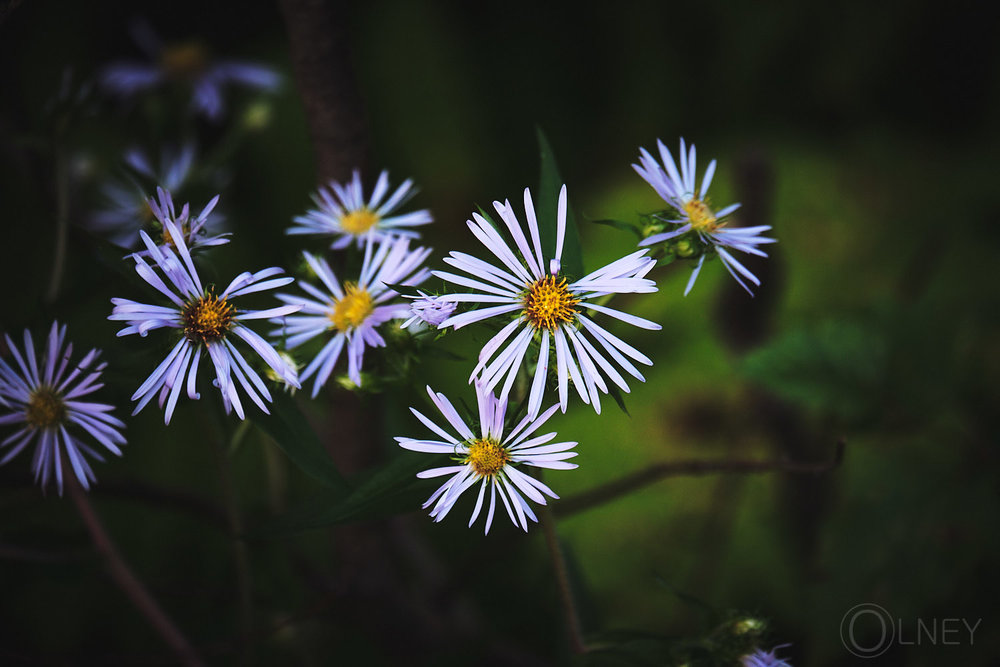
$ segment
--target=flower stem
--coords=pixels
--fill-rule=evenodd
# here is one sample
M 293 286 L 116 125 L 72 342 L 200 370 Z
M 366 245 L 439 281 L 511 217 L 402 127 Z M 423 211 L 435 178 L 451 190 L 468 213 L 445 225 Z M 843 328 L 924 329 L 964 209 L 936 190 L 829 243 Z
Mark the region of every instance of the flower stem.
M 239 603 L 238 616 L 240 634 L 245 638 L 250 636 L 252 628 L 252 612 L 251 575 L 247 548 L 242 536 L 243 528 L 235 488 L 232 482 L 230 462 L 226 447 L 219 439 L 214 439 L 219 471 L 219 475 L 226 515 L 233 544 L 233 555 L 236 574 Z M 238 660 L 240 664 L 246 664 L 245 643 L 240 644 L 244 649 Z
M 57 149 L 55 157 L 56 218 L 56 241 L 54 253 L 52 271 L 46 297 L 48 303 L 55 301 L 60 288 L 64 269 L 68 229 L 69 191 L 69 177 L 67 161 L 61 150 Z
M 571 650 L 576 654 L 581 654 L 587 651 L 583 639 L 580 621 L 569 579 L 566 563 L 555 529 L 555 520 L 548 506 L 544 505 L 538 508 L 539 519 L 545 536 L 546 543 L 553 565 L 559 590 L 561 603 L 565 617 Z
M 195 666 L 204 664 L 190 643 L 167 616 L 126 563 L 111 540 L 75 477 L 67 472 L 65 476 L 69 493 L 93 541 L 95 549 L 103 559 L 111 576 L 120 589 L 126 594 L 138 610 L 149 622 L 153 628 L 169 646 L 182 664 Z

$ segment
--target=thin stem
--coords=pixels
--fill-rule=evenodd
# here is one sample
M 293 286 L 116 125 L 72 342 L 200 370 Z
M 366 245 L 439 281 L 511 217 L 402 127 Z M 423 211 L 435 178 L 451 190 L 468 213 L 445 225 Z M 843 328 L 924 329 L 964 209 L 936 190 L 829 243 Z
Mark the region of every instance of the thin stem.
M 68 225 L 69 195 L 69 177 L 67 161 L 61 150 L 57 148 L 55 156 L 56 217 L 56 239 L 51 276 L 45 300 L 49 303 L 54 302 L 60 289 L 66 256 Z
M 230 462 L 226 447 L 219 439 L 214 439 L 219 471 L 219 475 L 226 515 L 233 543 L 233 554 L 236 573 L 239 604 L 239 632 L 245 637 L 250 635 L 252 628 L 252 611 L 251 578 L 247 548 L 242 536 L 243 530 L 235 488 L 232 482 Z M 240 646 L 243 650 L 239 660 L 240 664 L 246 662 L 245 644 Z
M 791 462 L 784 460 L 757 461 L 751 460 L 696 460 L 658 463 L 593 489 L 562 500 L 557 507 L 557 516 L 564 517 L 601 505 L 668 477 L 679 476 L 694 476 L 721 473 L 751 474 L 756 473 L 781 472 L 797 474 L 820 474 L 828 472 L 839 466 L 844 456 L 845 442 L 842 438 L 837 444 L 833 459 L 818 463 Z
M 103 559 L 110 575 L 118 586 L 129 598 L 138 610 L 142 614 L 184 665 L 203 665 L 202 660 L 189 642 L 162 610 L 155 600 L 131 570 L 117 550 L 90 504 L 86 494 L 74 476 L 67 472 L 66 476 L 69 493 L 94 543 L 95 549 Z
M 571 649 L 576 654 L 586 653 L 587 649 L 583 641 L 581 626 L 571 586 L 569 580 L 565 559 L 555 530 L 555 520 L 547 504 L 539 507 L 539 518 L 545 537 L 547 547 L 553 564 L 560 595 L 560 601 L 564 612 Z

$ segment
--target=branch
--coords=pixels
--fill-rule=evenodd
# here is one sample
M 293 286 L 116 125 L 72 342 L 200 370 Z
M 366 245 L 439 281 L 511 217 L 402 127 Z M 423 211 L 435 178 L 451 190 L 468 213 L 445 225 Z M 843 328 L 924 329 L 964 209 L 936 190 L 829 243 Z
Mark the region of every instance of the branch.
M 843 459 L 846 442 L 842 437 L 837 443 L 833 458 L 827 462 L 813 463 L 794 462 L 783 460 L 758 461 L 750 460 L 721 460 L 717 461 L 697 460 L 659 463 L 593 489 L 565 499 L 552 508 L 557 517 L 566 517 L 616 499 L 667 477 L 684 476 L 697 476 L 721 473 L 750 474 L 776 472 L 795 474 L 824 474 L 838 467 Z
M 130 569 L 111 540 L 89 502 L 86 494 L 73 474 L 67 471 L 65 476 L 69 493 L 93 541 L 95 549 L 103 559 L 110 575 L 117 585 L 129 598 L 138 610 L 149 622 L 153 628 L 170 647 L 183 665 L 203 665 L 202 661 L 191 645 L 160 607 L 142 583 Z
M 348 42 L 349 3 L 342 0 L 280 0 L 280 7 L 285 20 L 295 78 L 310 130 L 316 155 L 318 181 L 324 182 L 330 179 L 347 180 L 354 168 L 363 168 L 367 155 L 367 139 L 363 106 L 351 63 Z

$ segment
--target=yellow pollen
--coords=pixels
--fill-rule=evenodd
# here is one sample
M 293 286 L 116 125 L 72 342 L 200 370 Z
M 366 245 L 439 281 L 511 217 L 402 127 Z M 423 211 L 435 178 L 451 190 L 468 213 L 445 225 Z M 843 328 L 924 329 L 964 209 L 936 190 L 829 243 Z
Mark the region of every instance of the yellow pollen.
M 176 244 L 172 236 L 164 226 L 162 230 L 161 241 L 161 245 L 166 245 L 172 248 L 176 248 Z M 182 236 L 182 240 L 184 240 L 190 235 L 191 227 L 190 221 L 186 221 L 180 225 L 180 229 Z
M 379 216 L 372 211 L 366 208 L 361 208 L 343 215 L 340 220 L 342 228 L 347 232 L 354 235 L 359 235 L 365 233 L 379 221 Z
M 220 299 L 210 293 L 188 303 L 182 312 L 183 331 L 186 338 L 193 343 L 201 342 L 207 344 L 221 339 L 230 328 L 232 324 L 234 308 L 224 299 Z
M 344 298 L 334 301 L 333 313 L 329 316 L 336 328 L 343 333 L 362 324 L 372 313 L 374 309 L 374 302 L 372 297 L 365 289 L 347 281 L 344 285 Z
M 546 329 L 553 330 L 560 324 L 572 322 L 576 315 L 575 305 L 579 303 L 579 299 L 575 298 L 566 287 L 566 279 L 549 275 L 536 281 L 530 285 L 523 299 L 524 313 L 527 319 L 536 330 Z
M 486 439 L 480 439 L 472 442 L 468 447 L 468 452 L 466 458 L 463 462 L 469 464 L 477 475 L 481 477 L 493 477 L 509 462 L 510 456 L 508 450 L 497 442 Z
M 683 209 L 691 222 L 694 231 L 712 232 L 726 223 L 719 223 L 713 212 L 706 201 L 696 199 L 692 199 L 683 204 Z
M 162 52 L 160 58 L 161 65 L 169 77 L 176 79 L 190 79 L 201 73 L 205 69 L 208 59 L 206 51 L 200 44 L 193 42 L 187 42 L 166 47 Z
M 31 392 L 26 410 L 26 420 L 31 428 L 40 429 L 55 426 L 63 422 L 66 416 L 66 408 L 62 397 L 51 388 L 43 385 Z

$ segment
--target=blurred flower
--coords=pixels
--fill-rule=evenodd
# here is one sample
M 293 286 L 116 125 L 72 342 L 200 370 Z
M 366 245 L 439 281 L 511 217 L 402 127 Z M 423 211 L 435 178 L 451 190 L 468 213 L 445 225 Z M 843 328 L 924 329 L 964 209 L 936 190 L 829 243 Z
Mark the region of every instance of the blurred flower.
M 772 229 L 767 225 L 727 228 L 724 218 L 740 208 L 739 202 L 714 212 L 706 195 L 716 169 L 716 161 L 712 160 L 704 174 L 700 188 L 696 189 L 696 149 L 692 143 L 688 152 L 683 137 L 680 141 L 680 172 L 670 152 L 661 141 L 656 140 L 665 171 L 645 148 L 640 148 L 640 165 L 632 165 L 642 178 L 648 182 L 673 210 L 665 215 L 676 214 L 676 218 L 660 216 L 660 220 L 680 226 L 670 231 L 652 235 L 640 242 L 639 246 L 647 246 L 671 240 L 689 233 L 700 242 L 702 252 L 683 294 L 688 294 L 692 288 L 707 256 L 716 252 L 727 270 L 742 287 L 752 294 L 744 278 L 759 287 L 760 281 L 730 253 L 729 249 L 767 257 L 757 246 L 777 241 L 760 233 Z M 692 256 L 690 249 L 681 247 L 681 256 Z
M 283 286 L 292 281 L 291 277 L 272 278 L 284 271 L 274 266 L 254 273 L 242 272 L 216 297 L 213 288 L 204 289 L 181 231 L 168 219 L 164 219 L 165 231 L 174 242 L 170 245 L 158 245 L 144 232 L 140 233 L 148 254 L 167 280 L 163 280 L 139 253 L 132 255 L 139 275 L 172 302 L 173 306 L 150 305 L 119 298 L 111 299 L 115 307 L 108 319 L 128 323 L 117 336 L 139 333 L 142 337 L 156 328 L 172 328 L 180 334 L 180 338 L 162 362 L 131 397 L 138 402 L 133 414 L 138 413 L 157 393 L 161 409 L 166 404 L 164 421 L 169 423 L 187 374 L 187 393 L 190 399 L 197 400 L 196 377 L 202 350 L 206 351 L 215 368 L 216 378 L 212 383 L 220 389 L 227 414 L 233 408 L 244 419 L 244 412 L 236 387 L 237 381 L 262 411 L 269 413 L 263 401 L 273 400 L 264 383 L 231 341 L 232 335 L 241 338 L 288 384 L 298 386 L 295 370 L 260 336 L 244 325 L 243 321 L 283 316 L 302 309 L 301 303 L 262 310 L 236 310 L 229 301 L 235 297 Z
M 421 440 L 403 437 L 395 438 L 401 447 L 413 451 L 451 455 L 458 465 L 428 469 L 418 474 L 419 479 L 451 475 L 450 479 L 433 493 L 423 507 L 434 506 L 430 514 L 436 522 L 444 519 L 464 491 L 481 481 L 476 504 L 469 523 L 470 528 L 481 512 L 487 486 L 490 490 L 490 501 L 484 530 L 488 534 L 494 516 L 496 496 L 500 497 L 512 522 L 527 532 L 527 520 L 538 521 L 523 495 L 541 505 L 547 504 L 544 494 L 552 498 L 559 498 L 551 489 L 540 481 L 518 470 L 519 465 L 564 470 L 579 467 L 564 460 L 577 456 L 571 450 L 577 442 L 548 443 L 556 437 L 555 431 L 541 436 L 531 437 L 555 412 L 558 406 L 554 405 L 538 417 L 526 416 L 515 428 L 505 435 L 504 431 L 507 403 L 505 399 L 498 399 L 483 383 L 476 382 L 479 416 L 479 437 L 474 433 L 447 398 L 427 387 L 430 398 L 451 427 L 451 432 L 442 428 L 414 408 L 410 411 L 441 440 Z
M 107 363 L 97 363 L 101 351 L 92 348 L 78 363 L 70 365 L 73 348 L 72 342 L 64 346 L 66 327 L 54 322 L 39 364 L 30 332 L 25 328 L 23 356 L 9 336 L 4 337 L 20 373 L 0 358 L 0 424 L 25 424 L 18 431 L 0 443 L 0 448 L 12 447 L 0 461 L 0 465 L 8 462 L 36 438 L 38 443 L 32 463 L 35 478 L 44 488 L 53 476 L 61 496 L 63 488 L 62 460 L 64 453 L 74 474 L 84 488 L 89 488 L 90 482 L 97 481 L 85 456 L 104 461 L 100 454 L 66 429 L 72 424 L 84 430 L 106 449 L 119 457 L 126 441 L 120 432 L 126 425 L 109 414 L 114 406 L 80 399 L 103 387 L 97 381 Z
M 132 61 L 112 63 L 102 70 L 100 80 L 104 89 L 125 99 L 169 83 L 179 83 L 190 86 L 192 90 L 191 108 L 197 114 L 201 114 L 212 120 L 219 120 L 224 110 L 223 88 L 235 84 L 262 91 L 274 91 L 280 84 L 281 76 L 270 67 L 248 62 L 225 60 L 212 60 L 204 46 L 196 41 L 163 45 L 147 22 L 138 20 L 132 27 L 132 34 L 136 43 L 148 58 L 149 62 Z
M 315 375 L 312 396 L 316 396 L 329 377 L 343 349 L 347 347 L 348 375 L 353 385 L 362 386 L 361 369 L 365 346 L 384 347 L 385 341 L 375 328 L 388 321 L 405 317 L 410 309 L 406 303 L 385 303 L 399 294 L 386 285 L 416 286 L 431 275 L 422 265 L 432 250 L 425 248 L 409 249 L 409 238 L 384 239 L 373 253 L 374 243 L 370 238 L 367 244 L 360 275 L 356 282 L 348 281 L 341 284 L 325 260 L 303 252 L 306 261 L 327 289 L 326 293 L 301 279 L 297 284 L 314 298 L 277 294 L 278 298 L 287 303 L 304 304 L 301 315 L 271 321 L 282 326 L 271 332 L 272 336 L 287 336 L 285 343 L 289 350 L 317 336 L 333 331 L 333 335 L 318 354 L 307 366 L 300 377 L 303 381 Z
M 533 339 L 540 336 L 540 348 L 529 398 L 528 415 L 538 415 L 550 366 L 550 340 L 554 343 L 560 405 L 565 413 L 568 400 L 568 376 L 582 399 L 600 413 L 599 391 L 609 392 L 598 367 L 624 392 L 630 391 L 623 377 L 585 335 L 585 331 L 628 373 L 643 382 L 644 378 L 626 356 L 642 364 L 653 364 L 647 357 L 591 320 L 583 312 L 591 310 L 645 329 L 660 330 L 659 324 L 595 303 L 601 297 L 611 294 L 656 292 L 654 281 L 643 278 L 656 263 L 641 249 L 569 284 L 559 273 L 566 223 L 566 189 L 563 185 L 558 200 L 555 256 L 547 265 L 541 248 L 538 225 L 529 190 L 525 188 L 524 203 L 533 252 L 509 202 L 493 204 L 517 245 L 520 260 L 490 223 L 476 212 L 467 224 L 472 232 L 500 261 L 500 267 L 460 252 L 453 252 L 443 261 L 476 277 L 470 278 L 438 270 L 432 275 L 479 292 L 440 295 L 439 300 L 455 303 L 465 302 L 492 305 L 449 317 L 439 326 L 458 328 L 479 321 L 515 313 L 515 319 L 509 322 L 483 348 L 469 382 L 482 370 L 481 380 L 490 391 L 507 375 L 499 397 L 505 401 Z M 497 350 L 517 332 L 512 342 L 498 355 Z
M 407 228 L 427 224 L 433 221 L 429 211 L 425 209 L 398 215 L 392 215 L 401 206 L 405 204 L 414 193 L 412 180 L 406 180 L 383 202 L 389 188 L 388 171 L 382 171 L 369 200 L 365 202 L 361 181 L 360 172 L 356 170 L 350 183 L 342 184 L 332 180 L 327 188 L 321 186 L 312 197 L 318 208 L 308 211 L 305 216 L 298 216 L 293 221 L 299 225 L 288 228 L 288 235 L 303 234 L 334 235 L 335 239 L 331 246 L 335 249 L 345 248 L 354 240 L 359 249 L 364 241 L 371 239 L 377 242 L 389 237 L 402 237 L 419 238 L 419 233 Z
M 100 189 L 107 203 L 104 208 L 94 213 L 88 221 L 88 227 L 99 234 L 106 235 L 114 244 L 127 248 L 134 247 L 139 240 L 138 231 L 154 222 L 154 215 L 146 196 L 147 189 L 139 180 L 160 186 L 168 192 L 176 191 L 185 186 L 191 173 L 196 150 L 192 144 L 186 144 L 179 150 L 163 148 L 160 163 L 157 167 L 143 150 L 133 148 L 127 151 L 124 158 L 129 171 L 120 177 L 109 179 Z
M 774 647 L 769 653 L 758 649 L 742 658 L 741 663 L 742 667 L 791 667 L 790 663 L 776 656 L 777 650 L 791 645 L 785 644 Z
M 410 311 L 411 317 L 401 324 L 399 328 L 408 328 L 415 324 L 422 323 L 436 328 L 456 310 L 456 304 L 443 300 L 437 296 L 431 296 L 418 289 L 418 296 L 403 295 L 407 298 L 413 299 L 410 304 Z

